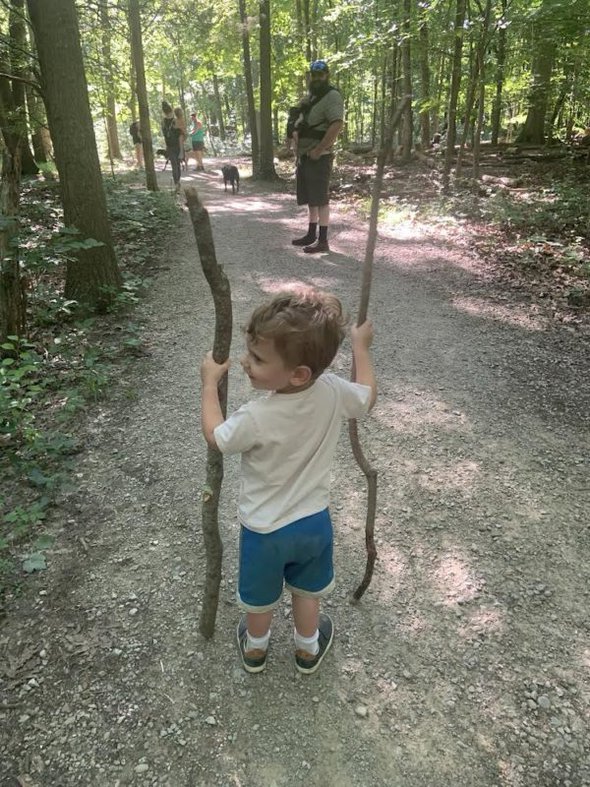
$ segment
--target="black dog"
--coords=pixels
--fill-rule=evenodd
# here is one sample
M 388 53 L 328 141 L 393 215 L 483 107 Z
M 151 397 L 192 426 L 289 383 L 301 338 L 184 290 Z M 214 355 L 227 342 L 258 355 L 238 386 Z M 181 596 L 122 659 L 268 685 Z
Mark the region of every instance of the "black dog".
M 167 151 L 164 149 L 156 149 L 156 155 L 166 157 L 166 161 L 163 169 L 165 170 L 170 160 L 167 157 Z M 187 164 L 185 156 L 183 151 L 182 155 L 183 157 L 179 159 L 179 164 L 180 162 L 181 169 L 187 170 Z
M 224 183 L 224 190 L 227 191 L 227 184 L 230 183 L 232 188 L 232 195 L 239 191 L 240 175 L 236 166 L 228 164 L 222 166 L 222 172 Z

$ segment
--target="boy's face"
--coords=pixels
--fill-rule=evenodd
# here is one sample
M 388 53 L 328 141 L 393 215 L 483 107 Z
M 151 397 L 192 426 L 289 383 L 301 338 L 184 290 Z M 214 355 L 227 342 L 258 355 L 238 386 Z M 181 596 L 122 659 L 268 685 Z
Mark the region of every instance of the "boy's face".
M 308 367 L 300 366 L 293 369 L 288 368 L 276 349 L 272 339 L 260 338 L 253 340 L 246 337 L 246 351 L 241 360 L 241 365 L 250 379 L 252 386 L 258 390 L 270 390 L 282 393 L 288 393 L 304 388 L 311 380 L 311 372 Z

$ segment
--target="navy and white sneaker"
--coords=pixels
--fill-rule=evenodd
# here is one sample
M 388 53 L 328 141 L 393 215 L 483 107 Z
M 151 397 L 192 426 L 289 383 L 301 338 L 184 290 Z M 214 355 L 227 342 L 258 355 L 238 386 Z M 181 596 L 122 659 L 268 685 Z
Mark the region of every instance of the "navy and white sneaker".
M 266 667 L 267 655 L 267 650 L 256 649 L 246 650 L 248 633 L 246 617 L 244 615 L 240 620 L 237 627 L 237 640 L 244 669 L 250 673 L 258 673 L 263 671 Z
M 316 671 L 319 667 L 324 657 L 330 648 L 332 644 L 334 633 L 334 627 L 331 619 L 326 613 L 320 613 L 318 627 L 319 634 L 318 639 L 319 649 L 317 655 L 312 655 L 306 651 L 298 649 L 295 654 L 296 667 L 298 671 L 304 674 L 310 674 Z

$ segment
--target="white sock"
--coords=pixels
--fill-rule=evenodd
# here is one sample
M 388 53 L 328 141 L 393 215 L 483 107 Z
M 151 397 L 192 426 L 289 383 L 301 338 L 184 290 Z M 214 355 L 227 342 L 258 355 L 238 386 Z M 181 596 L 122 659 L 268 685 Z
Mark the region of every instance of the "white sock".
M 318 640 L 320 631 L 316 630 L 315 634 L 310 637 L 304 637 L 299 634 L 295 628 L 294 633 L 294 638 L 296 649 L 305 651 L 314 656 L 319 652 L 319 645 Z
M 268 647 L 271 633 L 270 628 L 267 633 L 262 637 L 257 638 L 252 636 L 248 631 L 247 637 L 246 648 L 247 651 L 256 649 L 266 651 Z

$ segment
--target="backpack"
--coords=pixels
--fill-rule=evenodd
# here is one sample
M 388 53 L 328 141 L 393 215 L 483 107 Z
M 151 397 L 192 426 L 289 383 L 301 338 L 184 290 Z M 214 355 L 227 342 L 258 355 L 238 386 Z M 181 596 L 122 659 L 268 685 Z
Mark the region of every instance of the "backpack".
M 175 124 L 175 119 L 165 117 L 162 122 L 162 131 L 167 147 L 173 147 L 178 144 L 180 134 L 178 129 Z
M 319 130 L 318 127 L 324 125 L 324 120 L 312 126 L 308 125 L 308 117 L 312 107 L 318 103 L 330 92 L 334 90 L 338 91 L 336 87 L 330 85 L 328 90 L 322 95 L 312 97 L 311 100 L 306 99 L 301 103 L 299 108 L 300 114 L 294 123 L 294 130 L 298 131 L 300 137 L 305 137 L 319 140 L 323 139 L 326 130 Z

